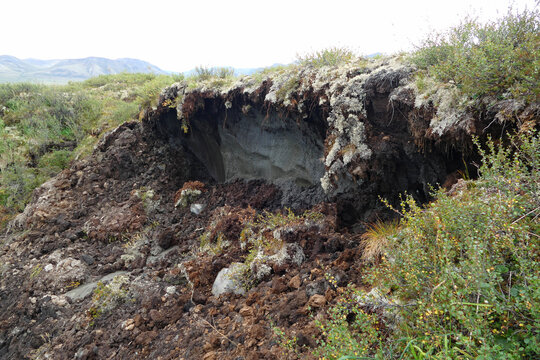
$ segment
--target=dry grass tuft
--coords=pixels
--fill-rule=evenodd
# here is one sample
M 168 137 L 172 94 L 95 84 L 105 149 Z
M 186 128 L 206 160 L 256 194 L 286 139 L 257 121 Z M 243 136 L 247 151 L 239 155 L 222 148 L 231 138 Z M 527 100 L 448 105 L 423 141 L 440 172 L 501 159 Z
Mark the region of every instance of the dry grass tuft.
M 388 243 L 388 238 L 396 234 L 399 229 L 399 220 L 393 220 L 388 222 L 384 222 L 379 220 L 379 221 L 368 225 L 365 233 L 361 237 L 364 247 L 362 258 L 368 261 L 375 261 L 381 256 Z

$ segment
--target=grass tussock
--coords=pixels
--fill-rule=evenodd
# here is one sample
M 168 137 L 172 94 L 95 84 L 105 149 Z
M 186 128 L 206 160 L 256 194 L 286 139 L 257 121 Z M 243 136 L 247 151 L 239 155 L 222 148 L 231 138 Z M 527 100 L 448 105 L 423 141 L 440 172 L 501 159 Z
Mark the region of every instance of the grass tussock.
M 389 239 L 393 236 L 395 236 L 399 229 L 399 220 L 388 221 L 388 222 L 379 221 L 367 225 L 366 230 L 361 237 L 363 242 L 364 248 L 362 256 L 364 260 L 370 261 L 374 261 L 380 258 L 383 254 L 388 245 Z
M 309 66 L 319 68 L 327 66 L 330 67 L 335 67 L 346 64 L 359 63 L 365 61 L 364 59 L 358 56 L 351 50 L 345 47 L 331 47 L 320 50 L 309 53 L 297 55 L 297 62 L 302 66 Z

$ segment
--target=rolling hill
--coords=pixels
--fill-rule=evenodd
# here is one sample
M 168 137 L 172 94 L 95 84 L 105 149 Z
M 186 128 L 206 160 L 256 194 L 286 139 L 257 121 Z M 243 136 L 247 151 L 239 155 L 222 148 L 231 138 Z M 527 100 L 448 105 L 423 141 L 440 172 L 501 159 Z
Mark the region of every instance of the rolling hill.
M 66 83 L 70 81 L 78 81 L 87 79 L 94 76 L 110 74 L 115 74 L 123 72 L 136 73 L 147 73 L 166 74 L 169 73 L 147 62 L 138 59 L 124 58 L 114 60 L 100 57 L 91 57 L 79 59 L 61 59 L 55 60 L 21 59 L 8 55 L 4 55 L 0 57 L 0 82 L 20 82 L 55 83 Z

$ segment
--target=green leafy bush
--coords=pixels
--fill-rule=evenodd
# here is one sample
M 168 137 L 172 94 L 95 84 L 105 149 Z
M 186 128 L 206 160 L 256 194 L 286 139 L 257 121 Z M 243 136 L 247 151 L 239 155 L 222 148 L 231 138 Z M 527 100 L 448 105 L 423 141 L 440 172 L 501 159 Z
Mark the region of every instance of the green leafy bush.
M 414 306 L 403 308 L 397 336 L 411 337 L 434 353 L 440 353 L 448 343 L 465 358 L 504 359 L 532 358 L 540 353 L 540 276 L 538 264 L 540 252 L 540 182 L 540 142 L 537 134 L 512 138 L 514 146 L 510 148 L 497 147 L 492 141 L 488 141 L 488 151 L 480 150 L 485 159 L 479 170 L 481 175 L 478 181 L 466 183 L 461 191 L 452 196 L 442 190 L 436 191 L 437 200 L 424 208 L 417 205 L 410 196 L 403 200 L 402 230 L 390 239 L 384 264 L 374 270 L 374 283 L 390 291 L 393 296 Z
M 315 320 L 315 323 L 321 332 L 322 336 L 317 342 L 317 347 L 312 353 L 322 359 L 326 359 L 330 360 L 341 359 L 346 356 L 359 359 L 372 354 L 375 347 L 379 344 L 381 335 L 378 315 L 368 312 L 359 305 L 357 300 L 360 295 L 358 291 L 348 289 L 347 294 L 339 299 L 338 304 L 328 309 L 328 320 Z
M 510 10 L 506 16 L 484 25 L 473 19 L 468 19 L 445 33 L 437 33 L 426 39 L 412 57 L 412 61 L 429 75 L 441 82 L 454 84 L 467 96 L 475 98 L 487 95 L 502 97 L 524 98 L 529 101 L 537 101 L 540 91 L 540 60 L 538 56 L 540 49 L 540 12 L 526 10 L 520 13 L 514 13 Z

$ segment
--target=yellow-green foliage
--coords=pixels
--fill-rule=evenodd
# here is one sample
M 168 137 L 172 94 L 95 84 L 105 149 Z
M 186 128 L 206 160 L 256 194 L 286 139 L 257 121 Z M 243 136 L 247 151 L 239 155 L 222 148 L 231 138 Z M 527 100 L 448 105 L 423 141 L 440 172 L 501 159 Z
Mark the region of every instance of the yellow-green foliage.
M 531 11 L 527 10 L 520 13 L 510 12 L 498 20 L 482 24 L 473 19 L 468 19 L 445 33 L 436 33 L 427 38 L 413 55 L 412 60 L 419 68 L 438 81 L 454 85 L 465 95 L 471 98 L 476 98 L 488 95 L 503 98 L 511 97 L 533 101 L 537 100 L 540 93 L 540 28 L 540 11 L 538 9 Z M 424 77 L 420 74 L 417 83 L 421 92 L 425 87 Z
M 200 249 L 202 252 L 209 253 L 213 255 L 217 255 L 222 253 L 231 243 L 227 240 L 222 232 L 219 232 L 216 234 L 214 239 L 210 239 L 211 234 L 210 230 L 199 237 L 200 245 Z
M 342 47 L 332 47 L 302 55 L 297 55 L 297 60 L 301 65 L 305 65 L 312 66 L 318 68 L 325 66 L 339 66 L 345 64 L 359 62 L 363 60 L 355 55 L 350 49 Z
M 331 359 L 391 359 L 536 359 L 540 353 L 540 136 L 533 132 L 510 138 L 512 146 L 506 149 L 488 141 L 487 150 L 479 149 L 483 157 L 479 180 L 467 182 L 453 196 L 440 189 L 434 194 L 437 200 L 424 207 L 419 206 L 410 196 L 403 199 L 401 227 L 381 225 L 371 229 L 367 239 L 384 235 L 387 245 L 381 263 L 373 266 L 370 277 L 373 284 L 386 293 L 392 300 L 381 306 L 383 316 L 370 312 L 370 301 L 359 290 L 347 289 L 342 299 L 328 311 L 326 320 L 316 322 L 322 332 L 314 355 Z
M 341 359 L 350 355 L 349 359 L 368 359 L 364 356 L 373 354 L 376 347 L 382 339 L 382 335 L 380 331 L 380 320 L 376 314 L 371 314 L 360 306 L 357 299 L 361 295 L 359 291 L 348 288 L 343 296 L 339 298 L 337 304 L 329 309 L 327 313 L 327 318 L 321 320 L 316 318 L 315 324 L 319 329 L 322 335 L 317 341 L 317 346 L 313 352 L 318 358 L 332 360 Z
M 36 278 L 40 274 L 43 269 L 42 265 L 38 264 L 32 268 L 32 270 L 30 274 L 30 278 L 32 279 Z
M 452 197 L 441 190 L 436 193 L 437 201 L 424 208 L 418 207 L 410 197 L 404 201 L 403 229 L 392 243 L 389 260 L 375 271 L 375 281 L 394 290 L 394 295 L 408 301 L 414 301 L 418 305 L 402 311 L 403 321 L 400 332 L 418 338 L 425 348 L 431 347 L 442 352 L 446 333 L 451 335 L 449 339 L 451 346 L 472 357 L 516 359 L 533 357 L 540 352 L 540 274 L 538 261 L 540 253 L 540 182 L 540 142 L 537 134 L 512 138 L 516 146 L 511 149 L 497 148 L 492 142 L 488 142 L 488 152 L 481 151 L 484 157 L 480 179 Z
M 295 336 L 291 336 L 287 335 L 285 331 L 276 325 L 272 322 L 270 322 L 270 328 L 272 329 L 275 338 L 280 347 L 288 353 L 293 353 L 299 356 L 298 347 L 297 343 L 299 339 Z

